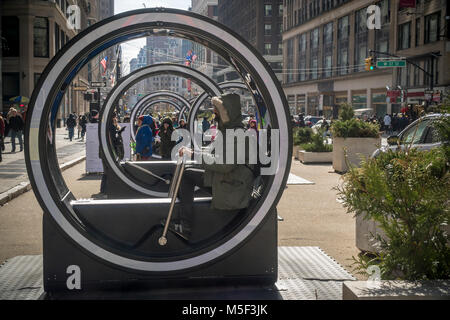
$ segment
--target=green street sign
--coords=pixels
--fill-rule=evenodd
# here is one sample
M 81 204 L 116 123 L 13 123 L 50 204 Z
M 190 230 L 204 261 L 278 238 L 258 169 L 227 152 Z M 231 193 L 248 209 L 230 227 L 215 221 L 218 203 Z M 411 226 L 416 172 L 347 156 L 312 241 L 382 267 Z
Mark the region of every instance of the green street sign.
M 376 65 L 378 69 L 379 68 L 383 68 L 396 67 L 406 67 L 406 60 L 380 60 L 382 61 L 377 61 Z

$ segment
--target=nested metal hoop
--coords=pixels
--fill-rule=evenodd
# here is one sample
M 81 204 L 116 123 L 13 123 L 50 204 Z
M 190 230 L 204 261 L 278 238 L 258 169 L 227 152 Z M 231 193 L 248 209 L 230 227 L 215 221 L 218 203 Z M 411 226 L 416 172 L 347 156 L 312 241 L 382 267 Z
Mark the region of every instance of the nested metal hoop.
M 132 11 L 103 20 L 85 30 L 72 39 L 52 60 L 43 72 L 30 101 L 26 123 L 26 159 L 28 174 L 35 193 L 42 207 L 69 238 L 86 253 L 117 267 L 135 272 L 170 272 L 191 270 L 212 262 L 232 253 L 236 247 L 247 241 L 279 201 L 288 177 L 292 152 L 292 139 L 288 105 L 280 84 L 264 58 L 249 44 L 233 31 L 210 19 L 190 12 L 171 9 L 157 8 Z M 277 173 L 267 178 L 267 184 L 261 199 L 243 223 L 221 240 L 197 251 L 181 256 L 159 259 L 152 257 L 137 257 L 131 253 L 122 251 L 98 240 L 83 227 L 69 203 L 74 198 L 67 186 L 57 165 L 55 150 L 51 137 L 55 116 L 59 107 L 59 103 L 68 85 L 80 69 L 91 59 L 107 48 L 124 41 L 146 36 L 154 29 L 172 29 L 176 34 L 193 41 L 202 40 L 202 44 L 215 51 L 236 67 L 239 73 L 251 76 L 259 97 L 265 104 L 272 128 L 280 130 L 280 149 L 277 165 Z

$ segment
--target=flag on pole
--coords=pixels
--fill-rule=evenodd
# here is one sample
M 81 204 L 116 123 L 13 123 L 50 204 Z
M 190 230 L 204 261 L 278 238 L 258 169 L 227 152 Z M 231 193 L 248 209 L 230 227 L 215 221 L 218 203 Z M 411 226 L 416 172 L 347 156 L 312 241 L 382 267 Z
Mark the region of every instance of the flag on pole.
M 185 65 L 188 66 L 189 66 L 197 59 L 197 55 L 194 54 L 192 50 L 189 50 L 186 55 Z
M 107 59 L 109 57 L 105 56 L 101 61 L 100 63 L 103 67 L 104 68 L 104 72 L 106 71 L 106 67 Z

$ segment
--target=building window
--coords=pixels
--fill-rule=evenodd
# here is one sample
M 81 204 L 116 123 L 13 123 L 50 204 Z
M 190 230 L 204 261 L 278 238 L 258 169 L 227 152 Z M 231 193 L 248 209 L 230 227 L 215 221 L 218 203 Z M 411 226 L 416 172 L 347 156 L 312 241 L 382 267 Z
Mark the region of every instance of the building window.
M 35 17 L 33 29 L 34 29 L 33 35 L 34 39 L 33 44 L 34 42 L 34 57 L 49 57 L 49 48 L 48 19 L 43 17 Z
M 414 66 L 414 86 L 419 86 L 420 84 L 420 77 L 419 79 L 420 75 L 420 69 Z
M 279 9 L 278 14 L 280 17 L 283 16 L 283 5 L 280 4 L 278 7 Z
M 415 25 L 415 45 L 416 47 L 419 46 L 420 42 L 420 18 L 418 18 L 417 20 L 416 18 Z
M 306 33 L 304 33 L 299 36 L 298 37 L 298 52 L 299 56 L 298 63 L 298 81 L 305 81 L 306 79 L 306 46 L 307 42 Z
M 54 40 L 55 50 L 55 54 L 59 51 L 60 47 L 60 29 L 58 24 L 56 23 L 55 22 L 54 35 Z
M 411 24 L 412 23 L 408 22 L 398 26 L 398 50 L 401 50 L 410 48 L 410 30 Z
M 425 24 L 424 43 L 429 43 L 434 42 L 439 40 L 440 24 L 440 12 L 439 12 L 426 16 L 425 17 Z
M 318 49 L 319 39 L 319 28 L 316 28 L 312 30 L 310 34 L 311 45 L 311 49 Z
M 282 43 L 278 43 L 278 55 L 282 55 L 283 53 L 283 44 Z
M 265 24 L 265 35 L 271 35 L 272 25 L 270 24 Z
M 65 34 L 63 30 L 61 30 L 60 34 L 61 48 L 65 45 L 65 38 L 66 40 Z
M 19 28 L 19 18 L 14 16 L 3 16 L 1 25 L 2 29 L 2 53 L 3 57 L 18 57 L 20 54 Z
M 264 5 L 264 14 L 266 17 L 271 16 L 272 16 L 272 5 L 268 4 Z
M 367 59 L 368 53 L 367 51 L 368 47 L 367 41 L 368 39 L 367 16 L 367 8 L 363 8 L 355 13 L 355 48 L 354 52 L 355 54 L 354 60 L 355 68 L 354 67 L 355 72 L 364 71 L 364 61 L 366 57 Z
M 331 71 L 332 65 L 333 43 L 333 22 L 331 22 L 323 26 L 323 73 L 324 77 L 331 77 L 332 73 Z
M 389 52 L 389 41 L 390 19 L 389 0 L 383 0 L 376 4 L 380 7 L 381 15 L 381 29 L 375 29 L 375 50 L 381 52 Z
M 339 75 L 344 75 L 348 73 L 348 67 L 349 63 L 348 59 L 349 41 L 349 16 L 342 17 L 338 21 L 338 45 L 337 43 L 338 51 L 338 63 L 339 69 L 337 69 Z
M 34 73 L 34 87 L 36 87 L 37 83 L 38 82 L 41 75 L 41 73 Z
M 294 45 L 294 39 L 290 39 L 288 40 L 287 41 L 287 75 L 286 79 L 287 83 L 293 82 L 294 80 L 294 48 L 293 43 Z
M 283 24 L 281 23 L 278 24 L 278 29 L 280 35 L 283 31 Z
M 266 43 L 264 49 L 264 54 L 266 55 L 270 55 L 271 53 L 271 45 L 270 43 Z
M 319 28 L 314 28 L 310 33 L 310 79 L 314 80 L 318 78 L 318 70 L 319 50 L 318 51 L 319 44 Z
M 367 95 L 365 94 L 353 94 L 352 97 L 352 105 L 354 109 L 361 109 L 366 108 L 367 102 Z
M 8 101 L 9 99 L 20 95 L 20 81 L 19 74 L 20 73 L 17 72 L 13 73 L 2 73 L 2 87 L 3 101 Z

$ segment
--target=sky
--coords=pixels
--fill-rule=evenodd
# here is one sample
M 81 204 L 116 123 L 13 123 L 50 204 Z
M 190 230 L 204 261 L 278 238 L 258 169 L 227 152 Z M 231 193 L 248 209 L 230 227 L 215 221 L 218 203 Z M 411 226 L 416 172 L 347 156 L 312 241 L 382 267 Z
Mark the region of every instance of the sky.
M 144 3 L 146 8 L 156 7 L 160 7 L 173 8 L 187 10 L 191 5 L 191 0 L 114 0 L 114 10 L 116 14 L 132 10 L 144 8 Z M 128 72 L 129 70 L 129 61 L 134 58 L 138 55 L 140 49 L 146 44 L 144 38 L 126 42 L 122 46 L 122 55 L 125 67 L 125 71 Z

